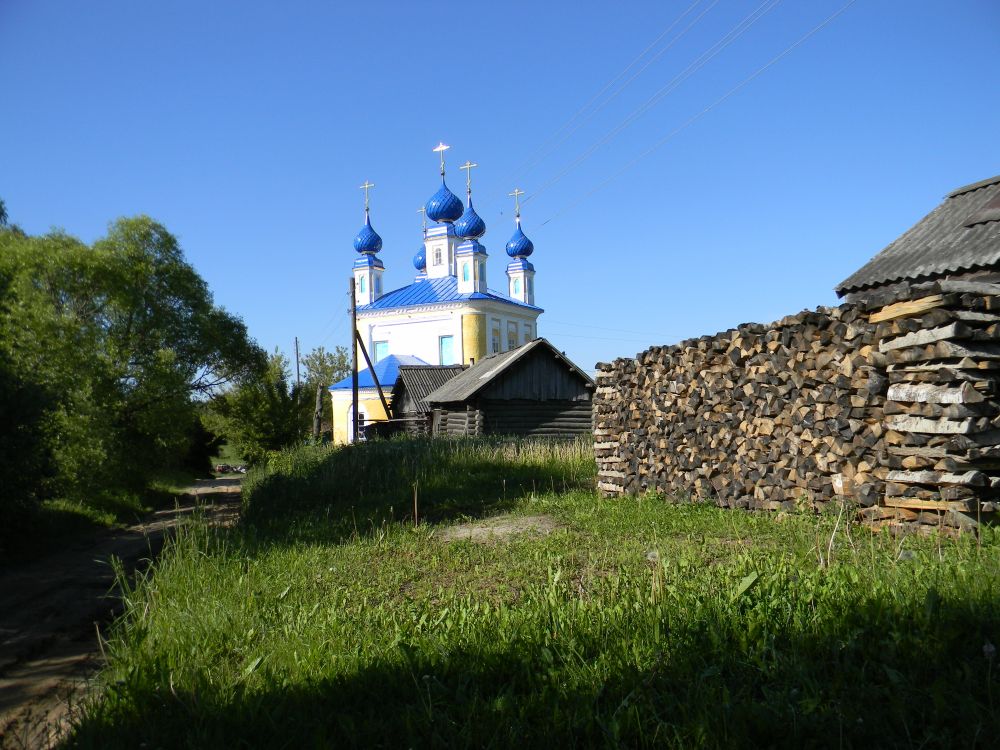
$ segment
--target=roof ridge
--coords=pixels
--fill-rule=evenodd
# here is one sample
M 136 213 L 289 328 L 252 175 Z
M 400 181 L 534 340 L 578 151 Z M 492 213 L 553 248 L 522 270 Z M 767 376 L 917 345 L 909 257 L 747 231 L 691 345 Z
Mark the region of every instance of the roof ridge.
M 944 198 L 948 199 L 985 187 L 998 183 L 1000 183 L 1000 175 L 963 186 L 947 194 Z

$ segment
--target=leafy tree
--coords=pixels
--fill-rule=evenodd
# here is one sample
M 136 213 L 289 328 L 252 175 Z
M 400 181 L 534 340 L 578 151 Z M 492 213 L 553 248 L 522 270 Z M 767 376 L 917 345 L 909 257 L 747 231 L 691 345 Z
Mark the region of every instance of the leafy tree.
M 0 313 L 0 358 L 8 364 L 8 393 L 17 393 L 22 384 L 35 384 L 47 395 L 43 419 L 3 415 L 1 430 L 30 434 L 40 440 L 39 457 L 50 457 L 54 470 L 31 495 L 85 498 L 97 491 L 140 487 L 160 467 L 181 462 L 193 439 L 196 404 L 228 383 L 251 380 L 264 370 L 267 356 L 249 337 L 242 321 L 214 304 L 206 284 L 186 261 L 174 237 L 147 216 L 114 221 L 107 235 L 91 247 L 61 232 L 33 238 L 11 230 L 0 230 L 0 278 L 6 279 L 6 291 Z
M 0 199 L 0 227 L 6 227 L 8 224 L 8 213 L 3 199 Z
M 350 351 L 344 346 L 336 346 L 332 353 L 321 346 L 314 349 L 302 358 L 302 363 L 306 371 L 306 381 L 313 385 L 317 384 L 327 387 L 350 375 L 351 369 Z
M 48 443 L 48 412 L 53 396 L 32 372 L 20 370 L 9 356 L 0 356 L 0 484 L 7 499 L 0 507 L 4 514 L 4 522 L 11 534 L 20 532 L 53 470 L 53 453 Z M 0 335 L 4 333 L 11 316 L 11 296 L 9 292 L 12 276 L 10 269 L 4 267 L 0 272 Z
M 315 393 L 317 386 L 321 387 L 323 410 L 322 419 L 328 425 L 332 425 L 332 405 L 327 390 L 329 386 L 350 375 L 351 371 L 351 356 L 349 350 L 345 347 L 337 345 L 332 353 L 321 346 L 314 349 L 301 359 L 306 371 L 305 383 L 307 392 L 313 395 L 313 405 L 315 401 Z
M 303 441 L 312 411 L 312 401 L 308 389 L 291 383 L 288 360 L 276 351 L 270 358 L 263 377 L 246 381 L 215 398 L 210 406 L 213 417 L 210 421 L 210 427 L 225 436 L 228 442 L 236 447 L 249 463 L 259 463 L 270 453 Z

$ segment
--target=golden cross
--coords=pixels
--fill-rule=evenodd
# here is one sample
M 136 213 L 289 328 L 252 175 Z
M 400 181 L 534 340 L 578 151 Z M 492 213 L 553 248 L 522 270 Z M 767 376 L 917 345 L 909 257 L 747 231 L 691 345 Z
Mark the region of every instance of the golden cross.
M 440 153 L 441 167 L 441 174 L 443 178 L 445 174 L 445 157 L 444 152 L 452 147 L 441 142 L 438 142 L 440 143 L 432 151 Z
M 471 169 L 479 166 L 479 165 L 468 160 L 465 164 L 460 166 L 460 169 L 467 170 L 467 193 L 471 195 Z
M 426 234 L 427 223 L 426 222 L 426 207 L 422 207 L 416 211 L 422 215 L 422 223 L 424 234 Z
M 375 185 L 366 180 L 364 184 L 358 188 L 365 190 L 365 211 L 367 212 L 369 208 L 369 190 L 375 187 Z
M 520 190 L 519 188 L 515 188 L 513 192 L 509 193 L 509 196 L 514 197 L 515 201 L 515 215 L 518 220 L 520 216 L 519 199 L 520 196 L 525 194 L 525 191 Z

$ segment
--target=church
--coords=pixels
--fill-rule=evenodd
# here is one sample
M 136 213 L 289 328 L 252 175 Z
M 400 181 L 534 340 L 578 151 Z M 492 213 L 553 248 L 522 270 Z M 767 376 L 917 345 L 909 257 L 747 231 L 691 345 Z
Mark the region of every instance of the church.
M 388 399 L 401 365 L 470 365 L 490 354 L 509 351 L 538 337 L 537 318 L 544 311 L 535 304 L 534 265 L 528 260 L 535 248 L 522 229 L 519 199 L 523 192 L 515 188 L 515 230 L 505 248 L 508 259 L 505 271 L 506 293 L 497 292 L 488 286 L 487 249 L 481 242 L 487 227 L 473 207 L 471 181 L 472 162 L 466 162 L 466 200 L 464 204 L 445 184 L 445 144 L 439 144 L 441 185 L 422 208 L 425 218 L 422 244 L 413 259 L 416 274 L 412 283 L 389 292 L 384 291 L 384 265 L 379 255 L 383 242 L 371 224 L 368 191 L 373 185 L 365 182 L 365 222 L 352 243 L 358 255 L 353 264 L 358 333 L 371 357 L 375 373 Z M 330 386 L 333 409 L 333 438 L 336 443 L 353 442 L 351 377 Z M 388 419 L 370 371 L 359 372 L 359 418 L 365 422 Z

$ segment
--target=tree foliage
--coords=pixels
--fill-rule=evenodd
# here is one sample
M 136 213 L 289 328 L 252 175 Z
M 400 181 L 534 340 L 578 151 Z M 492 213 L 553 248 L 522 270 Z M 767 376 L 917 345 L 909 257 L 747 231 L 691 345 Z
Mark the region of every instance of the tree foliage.
M 312 400 L 308 386 L 298 386 L 291 383 L 288 360 L 276 351 L 270 358 L 262 377 L 246 381 L 216 397 L 211 406 L 210 427 L 225 436 L 249 463 L 260 463 L 269 453 L 301 442 L 305 436 L 312 411 Z
M 301 360 L 306 371 L 305 376 L 306 391 L 312 395 L 314 406 L 316 387 L 321 389 L 323 410 L 322 419 L 328 427 L 332 425 L 332 405 L 328 393 L 328 387 L 351 374 L 351 358 L 350 351 L 345 347 L 337 345 L 332 353 L 321 346 L 314 349 Z
M 0 309 L 0 404 L 3 409 L 0 445 L 18 455 L 31 453 L 36 466 L 16 490 L 21 502 L 48 496 L 83 498 L 94 491 L 142 486 L 152 472 L 183 459 L 197 431 L 197 403 L 225 384 L 252 379 L 265 368 L 266 354 L 250 339 L 243 321 L 215 305 L 206 284 L 186 261 L 176 240 L 165 228 L 146 216 L 114 221 L 105 237 L 89 246 L 59 231 L 33 238 L 16 231 L 0 230 L 0 278 L 4 297 Z

